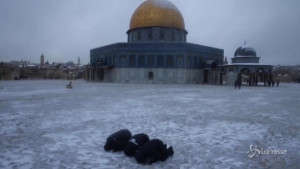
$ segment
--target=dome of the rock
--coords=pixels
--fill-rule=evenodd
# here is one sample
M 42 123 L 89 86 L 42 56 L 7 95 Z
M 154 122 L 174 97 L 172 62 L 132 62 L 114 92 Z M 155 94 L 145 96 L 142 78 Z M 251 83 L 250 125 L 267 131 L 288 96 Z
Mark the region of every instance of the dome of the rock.
M 177 7 L 169 1 L 167 0 L 147 0 L 139 6 L 135 11 L 131 18 L 130 25 L 130 29 L 128 30 L 138 29 L 136 28 L 155 27 L 153 26 L 166 27 L 176 28 L 178 29 L 185 30 L 185 26 L 183 17 Z

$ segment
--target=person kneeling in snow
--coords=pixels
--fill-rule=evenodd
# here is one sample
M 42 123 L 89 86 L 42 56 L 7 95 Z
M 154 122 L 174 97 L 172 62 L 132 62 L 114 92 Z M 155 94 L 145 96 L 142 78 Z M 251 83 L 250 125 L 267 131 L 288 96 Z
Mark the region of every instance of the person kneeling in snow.
M 131 138 L 132 136 L 130 131 L 126 129 L 125 129 L 118 131 L 112 134 L 107 138 L 106 143 L 104 147 L 105 151 L 109 151 L 111 150 L 115 152 L 118 151 L 123 151 L 126 146 L 128 142 Z
M 140 149 L 135 156 L 136 161 L 139 163 L 146 164 L 150 164 L 154 163 L 158 161 L 165 161 L 168 157 L 173 155 L 174 153 L 173 148 L 171 147 L 167 148 L 167 145 L 162 142 L 161 140 L 157 139 L 153 139 L 143 145 Z
M 146 143 L 150 140 L 148 136 L 149 135 L 143 134 L 145 133 L 142 133 L 134 135 L 131 139 L 127 144 L 127 145 L 124 150 L 125 155 L 131 157 L 135 156 L 135 154 L 139 151 L 140 147 Z
M 71 89 L 73 88 L 72 83 L 71 81 L 69 84 L 67 84 L 66 88 Z

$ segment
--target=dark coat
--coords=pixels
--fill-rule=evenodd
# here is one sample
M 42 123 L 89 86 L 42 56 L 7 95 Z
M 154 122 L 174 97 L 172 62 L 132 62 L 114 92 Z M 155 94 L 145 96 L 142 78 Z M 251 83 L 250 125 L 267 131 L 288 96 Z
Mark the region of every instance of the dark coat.
M 142 145 L 143 145 L 149 141 L 149 139 L 148 135 L 147 135 L 143 133 L 139 133 L 141 134 L 137 134 L 133 136 L 131 140 L 127 143 L 127 145 L 124 149 L 124 151 L 125 155 L 130 156 L 135 156 L 135 155 Z
M 136 159 L 138 163 L 149 164 L 151 164 L 158 161 L 165 161 L 168 157 L 173 155 L 174 153 L 173 149 L 171 147 L 167 149 L 167 145 L 162 142 L 161 140 L 157 139 L 153 139 L 143 145 L 140 149 L 135 156 L 135 160 Z
M 126 146 L 128 142 L 131 138 L 132 136 L 129 130 L 125 129 L 118 131 L 112 134 L 107 138 L 106 143 L 104 147 L 105 151 L 109 151 L 111 150 L 115 152 L 116 151 L 122 151 Z

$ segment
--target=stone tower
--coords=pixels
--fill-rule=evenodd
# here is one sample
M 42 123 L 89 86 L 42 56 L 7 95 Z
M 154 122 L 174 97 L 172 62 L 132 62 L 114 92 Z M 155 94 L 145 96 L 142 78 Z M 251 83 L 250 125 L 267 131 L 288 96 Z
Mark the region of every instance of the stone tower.
M 40 60 L 40 66 L 43 66 L 44 64 L 44 55 L 42 53 Z

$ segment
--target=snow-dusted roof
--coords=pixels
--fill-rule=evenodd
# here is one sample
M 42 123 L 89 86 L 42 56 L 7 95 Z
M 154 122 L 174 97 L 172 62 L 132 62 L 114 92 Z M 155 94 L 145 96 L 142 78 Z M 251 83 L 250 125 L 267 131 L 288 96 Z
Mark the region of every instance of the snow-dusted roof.
M 233 63 L 230 65 L 262 65 L 259 63 Z
M 220 65 L 223 66 L 234 66 L 243 65 L 252 66 L 250 65 L 257 66 L 271 66 L 273 65 L 269 65 L 257 63 L 231 63 L 233 64 Z
M 244 45 L 240 47 L 246 51 L 252 52 L 256 52 L 254 48 L 247 45 Z
M 238 55 L 234 57 L 244 57 L 242 58 L 249 57 L 254 57 L 252 56 L 246 56 Z M 256 55 L 256 57 L 257 57 L 257 56 Z
M 241 46 L 236 50 L 234 55 L 235 57 L 240 56 L 238 57 L 248 56 L 252 56 L 256 57 L 256 52 L 254 48 L 246 45 L 242 45 L 244 46 Z

